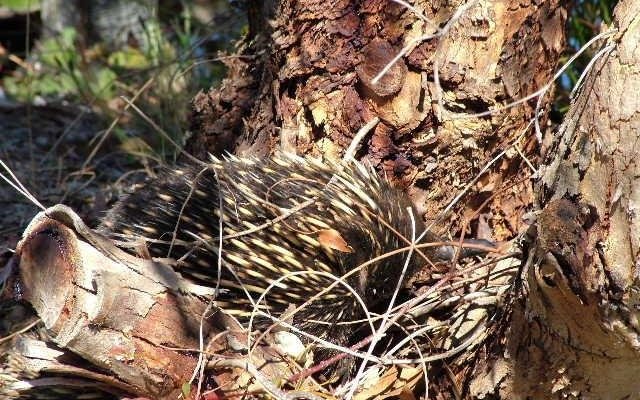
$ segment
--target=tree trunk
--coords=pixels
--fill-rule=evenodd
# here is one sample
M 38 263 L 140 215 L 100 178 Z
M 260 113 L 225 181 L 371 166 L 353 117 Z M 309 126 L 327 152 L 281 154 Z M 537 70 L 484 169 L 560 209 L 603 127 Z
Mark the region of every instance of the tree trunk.
M 427 220 L 449 219 L 445 231 L 459 233 L 462 217 L 492 195 L 486 207 L 494 238 L 508 238 L 522 229 L 521 215 L 530 206 L 532 191 L 527 183 L 514 183 L 529 174 L 517 149 L 535 164 L 540 147 L 531 131 L 520 137 L 535 112 L 534 102 L 480 117 L 472 115 L 497 108 L 544 87 L 552 76 L 565 41 L 564 28 L 567 11 L 560 2 L 528 3 L 477 2 L 464 12 L 444 37 L 417 41 L 376 86 L 370 81 L 400 49 L 419 36 L 433 32 L 429 25 L 401 5 L 384 2 L 340 2 L 331 7 L 314 2 L 283 2 L 270 31 L 260 33 L 276 38 L 268 53 L 245 65 L 235 65 L 236 70 L 258 66 L 268 73 L 255 82 L 255 102 L 247 103 L 237 139 L 228 143 L 228 149 L 244 154 L 264 155 L 280 149 L 335 160 L 349 144 L 355 130 L 376 116 L 382 120 L 358 151 L 358 157 L 406 188 Z M 640 2 L 626 1 L 616 9 L 615 26 L 620 32 L 606 44 L 613 47 L 593 66 L 556 136 L 538 134 L 545 157 L 536 187 L 537 222 L 530 229 L 514 300 L 501 326 L 473 367 L 460 367 L 459 383 L 472 398 L 635 398 L 640 391 L 638 374 L 637 268 L 639 238 L 635 231 L 636 217 L 635 162 L 639 104 L 635 95 L 639 86 L 637 45 Z M 443 27 L 460 8 L 448 3 L 417 1 L 412 5 L 438 26 Z M 442 212 L 451 200 L 499 151 L 510 149 L 444 217 Z M 210 94 L 196 99 L 196 115 L 202 115 L 198 105 L 216 103 Z M 545 109 L 550 97 L 543 97 L 541 109 Z M 436 68 L 442 92 L 433 76 Z
M 265 156 L 278 150 L 338 161 L 360 127 L 377 116 L 380 121 L 357 149 L 357 158 L 407 190 L 425 220 L 449 220 L 440 231 L 459 234 L 466 213 L 470 214 L 493 194 L 483 212 L 490 216 L 490 223 L 496 239 L 510 238 L 522 228 L 520 216 L 532 200 L 531 184 L 521 181 L 530 174 L 516 147 L 532 160 L 536 159 L 536 142 L 533 135 L 521 135 L 534 113 L 535 101 L 478 118 L 475 114 L 498 109 L 543 87 L 552 77 L 565 43 L 566 10 L 559 1 L 517 3 L 480 1 L 466 5 L 437 1 L 415 1 L 413 7 L 428 19 L 428 23 L 400 4 L 386 0 L 325 2 L 320 0 L 282 1 L 277 5 L 255 3 L 250 26 L 255 27 L 240 55 L 228 61 L 229 75 L 220 88 L 194 98 L 194 136 L 186 148 L 199 157 L 229 151 L 242 156 Z M 492 168 L 475 183 L 445 216 L 443 210 L 499 152 L 509 150 Z M 371 81 L 405 46 L 412 50 L 398 60 L 378 84 Z M 545 109 L 552 96 L 544 96 L 541 109 Z M 437 68 L 440 88 L 433 79 Z M 265 18 L 274 17 L 267 25 Z
M 638 312 L 638 248 L 640 237 L 636 229 L 638 202 L 636 179 L 638 174 L 636 143 L 640 126 L 640 102 L 635 94 L 640 86 L 640 56 L 638 50 L 640 2 L 626 0 L 615 9 L 614 27 L 618 32 L 603 45 L 602 57 L 596 61 L 573 101 L 571 107 L 550 148 L 536 186 L 536 201 L 540 211 L 524 256 L 526 261 L 523 272 L 524 288 L 516 305 L 508 338 L 510 359 L 497 362 L 507 364 L 512 373 L 510 383 L 512 394 L 507 398 L 550 398 L 611 399 L 638 398 L 640 383 L 637 378 L 640 371 Z

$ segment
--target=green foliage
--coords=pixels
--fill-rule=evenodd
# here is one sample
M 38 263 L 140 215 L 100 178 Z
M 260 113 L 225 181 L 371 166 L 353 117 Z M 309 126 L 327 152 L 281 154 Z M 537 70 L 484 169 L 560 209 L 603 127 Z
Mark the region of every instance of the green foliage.
M 57 38 L 45 40 L 41 43 L 37 54 L 39 62 L 33 68 L 20 71 L 14 75 L 5 78 L 3 84 L 8 94 L 20 101 L 32 101 L 36 95 L 47 98 L 56 97 L 66 97 L 72 95 L 82 98 L 87 101 L 101 100 L 106 101 L 114 95 L 114 83 L 117 77 L 115 72 L 108 67 L 100 64 L 84 65 L 82 58 L 76 47 L 77 32 L 72 28 L 65 28 Z
M 602 31 L 602 24 L 610 25 L 612 21 L 612 16 L 613 10 L 617 4 L 617 0 L 578 0 L 575 4 L 569 17 L 568 28 L 568 46 L 566 54 L 559 60 L 562 65 L 581 48 L 593 37 Z M 589 49 L 570 66 L 561 78 L 556 100 L 555 109 L 556 113 L 563 114 L 568 108 L 570 92 L 575 85 L 586 66 L 598 50 L 597 45 Z
M 0 7 L 5 7 L 12 11 L 17 12 L 32 12 L 40 10 L 40 0 L 0 0 Z
M 205 6 L 214 20 L 207 22 L 194 17 L 196 2 L 184 0 L 177 2 L 159 2 L 158 18 L 145 19 L 141 36 L 131 43 L 115 49 L 107 43 L 91 43 L 91 39 L 70 26 L 54 37 L 37 41 L 18 69 L 4 76 L 0 85 L 7 95 L 18 101 L 31 102 L 37 99 L 51 100 L 62 99 L 87 105 L 105 116 L 107 121 L 119 117 L 119 124 L 110 135 L 118 140 L 120 149 L 132 155 L 156 159 L 171 155 L 177 150 L 131 111 L 124 118 L 120 118 L 123 109 L 126 105 L 121 96 L 131 99 L 136 95 L 135 104 L 154 122 L 172 135 L 174 140 L 181 142 L 190 109 L 190 102 L 197 91 L 213 87 L 224 77 L 225 67 L 214 59 L 218 51 L 230 49 L 246 22 L 239 11 L 231 9 L 228 0 L 215 0 Z M 0 5 L 20 2 L 17 0 L 0 0 Z M 34 10 L 37 0 L 23 0 L 25 4 L 30 2 Z

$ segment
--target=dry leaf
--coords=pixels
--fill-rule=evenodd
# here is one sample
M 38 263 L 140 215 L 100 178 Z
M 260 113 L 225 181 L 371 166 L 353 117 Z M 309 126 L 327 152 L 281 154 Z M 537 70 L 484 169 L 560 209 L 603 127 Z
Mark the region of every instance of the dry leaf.
M 412 391 L 422 377 L 422 368 L 417 367 L 403 368 L 392 367 L 388 369 L 379 379 L 376 384 L 361 391 L 354 396 L 354 400 L 362 400 L 373 399 L 380 400 L 390 398 L 412 399 L 413 395 Z M 400 375 L 398 378 L 398 372 Z
M 348 244 L 337 230 L 331 229 L 326 229 L 318 232 L 318 240 L 320 244 L 331 249 L 332 249 L 347 253 L 353 253 L 353 248 Z

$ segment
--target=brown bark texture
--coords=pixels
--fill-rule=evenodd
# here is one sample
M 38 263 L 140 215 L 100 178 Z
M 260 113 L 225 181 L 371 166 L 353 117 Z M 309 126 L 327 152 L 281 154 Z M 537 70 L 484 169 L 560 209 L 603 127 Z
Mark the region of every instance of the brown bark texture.
M 137 396 L 153 399 L 197 398 L 186 387 L 199 361 L 200 338 L 207 341 L 204 351 L 232 356 L 235 349 L 240 354 L 245 351 L 246 335 L 236 321 L 209 307 L 215 289 L 194 284 L 184 279 L 167 263 L 153 261 L 148 257 L 133 256 L 115 246 L 113 242 L 91 229 L 69 207 L 57 205 L 40 213 L 32 220 L 16 250 L 16 255 L 3 272 L 11 274 L 9 289 L 4 291 L 3 296 L 27 302 L 42 321 L 43 330 L 17 336 L 4 347 L 0 367 L 0 399 L 45 398 L 73 398 L 83 393 L 98 398 Z M 217 374 L 220 396 L 236 397 L 235 390 L 253 390 L 243 363 L 223 362 L 225 370 Z M 253 352 L 252 360 L 273 376 L 288 376 L 293 375 L 273 350 L 257 347 Z M 39 386 L 53 388 L 54 394 L 38 390 Z M 26 378 L 27 385 L 15 383 Z
M 198 315 L 203 313 L 207 303 L 195 297 L 186 295 L 178 274 L 168 267 L 132 257 L 93 234 L 71 210 L 63 206 L 57 206 L 33 219 L 17 251 L 20 256 L 19 275 L 22 298 L 31 304 L 43 322 L 50 340 L 57 345 L 82 357 L 92 365 L 111 373 L 114 377 L 86 374 L 90 377 L 111 385 L 114 393 L 135 393 L 152 397 L 179 395 L 181 382 L 187 381 L 196 361 L 193 357 L 163 346 L 169 344 L 177 348 L 197 348 Z M 22 346 L 27 347 L 40 346 L 36 340 L 24 338 Z M 124 262 L 115 262 L 104 254 L 111 254 Z M 208 320 L 204 330 L 209 331 Z M 55 356 L 50 361 L 55 364 Z
M 274 11 L 263 11 L 268 5 L 259 6 L 258 18 L 273 15 L 269 23 L 253 22 L 255 35 L 238 56 L 228 61 L 229 75 L 220 88 L 198 95 L 194 101 L 194 136 L 186 148 L 203 159 L 207 153 L 232 152 L 241 156 L 266 156 L 278 150 L 338 161 L 360 127 L 377 116 L 381 121 L 358 147 L 357 158 L 407 190 L 419 212 L 428 220 L 448 219 L 441 232 L 459 232 L 465 218 L 493 194 L 486 209 L 496 239 L 511 238 L 522 226 L 520 215 L 533 198 L 529 183 L 520 181 L 530 173 L 514 145 L 535 160 L 535 141 L 531 135 L 520 136 L 534 112 L 535 101 L 479 118 L 472 115 L 497 108 L 541 89 L 552 76 L 564 45 L 566 10 L 559 1 L 537 2 L 478 1 L 468 5 L 443 1 L 415 1 L 412 6 L 429 20 L 424 20 L 400 4 L 385 0 L 327 2 L 318 0 L 282 1 Z M 493 157 L 508 149 L 507 154 L 472 186 L 466 196 L 444 217 L 441 212 Z M 376 84 L 371 81 L 405 47 L 412 50 L 400 58 Z M 437 68 L 440 87 L 433 80 Z M 543 110 L 550 97 L 542 99 Z
M 637 145 L 640 120 L 640 102 L 635 94 L 640 86 L 640 54 L 638 50 L 640 2 L 620 2 L 616 9 L 613 29 L 618 29 L 602 46 L 601 56 L 594 64 L 572 102 L 571 108 L 554 137 L 544 162 L 536 188 L 536 201 L 540 210 L 524 255 L 523 288 L 515 307 L 507 342 L 510 358 L 493 363 L 493 369 L 510 369 L 511 377 L 503 381 L 502 398 L 545 398 L 608 399 L 639 398 L 640 384 L 637 377 L 640 370 L 638 312 L 638 268 L 637 191 Z

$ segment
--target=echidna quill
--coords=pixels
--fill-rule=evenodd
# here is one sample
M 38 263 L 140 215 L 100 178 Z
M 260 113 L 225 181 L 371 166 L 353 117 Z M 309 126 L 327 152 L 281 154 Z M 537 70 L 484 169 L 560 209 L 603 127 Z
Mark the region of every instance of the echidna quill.
M 344 345 L 356 327 L 337 323 L 363 319 L 365 312 L 353 293 L 357 293 L 371 310 L 388 300 L 396 285 L 407 256 L 407 251 L 383 258 L 350 275 L 346 280 L 350 288 L 330 276 L 340 277 L 375 258 L 409 245 L 413 227 L 419 235 L 425 228 L 419 217 L 412 220 L 407 209 L 411 205 L 406 195 L 378 177 L 376 173 L 355 162 L 344 165 L 331 165 L 290 155 L 281 155 L 265 160 L 236 158 L 216 159 L 206 166 L 191 166 L 167 171 L 115 205 L 103 221 L 99 231 L 116 240 L 137 243 L 143 238 L 152 257 L 178 260 L 176 269 L 186 278 L 209 285 L 216 285 L 218 277 L 218 255 L 223 259 L 216 305 L 245 323 L 261 295 L 265 295 L 259 308 L 278 318 L 290 307 L 300 305 L 331 285 L 332 289 L 297 312 L 292 319 L 294 326 L 315 336 Z M 433 262 L 449 260 L 455 252 L 451 246 L 426 248 L 423 252 Z M 415 255 L 411 259 L 406 276 L 429 261 Z M 440 241 L 434 234 L 424 237 L 423 242 Z M 221 233 L 224 239 L 220 249 L 218 239 Z

